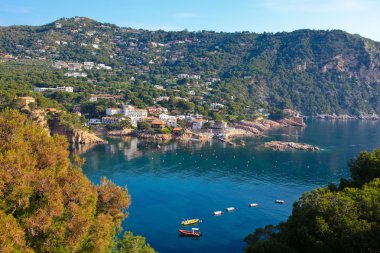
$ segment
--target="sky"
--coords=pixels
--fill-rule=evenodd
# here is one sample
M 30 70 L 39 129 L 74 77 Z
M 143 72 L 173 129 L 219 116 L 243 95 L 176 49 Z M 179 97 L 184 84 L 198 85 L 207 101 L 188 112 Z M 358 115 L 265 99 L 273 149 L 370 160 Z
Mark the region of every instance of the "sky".
M 17 25 L 40 25 L 49 23 L 63 17 L 72 17 L 77 16 L 93 18 L 98 21 L 110 23 L 125 27 L 140 28 L 152 30 L 186 30 L 193 31 L 208 30 L 229 32 L 242 31 L 248 31 L 260 33 L 265 32 L 272 32 L 293 31 L 299 29 L 321 29 L 326 30 L 339 29 L 375 40 L 380 42 L 380 0 L 118 0 L 65 0 L 61 1 L 43 0 L 0 0 L 0 26 Z

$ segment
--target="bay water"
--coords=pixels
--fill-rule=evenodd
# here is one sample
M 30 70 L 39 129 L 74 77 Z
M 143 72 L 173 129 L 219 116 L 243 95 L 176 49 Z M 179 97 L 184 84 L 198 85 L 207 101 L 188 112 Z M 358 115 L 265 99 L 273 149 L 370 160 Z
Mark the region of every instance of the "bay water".
M 172 142 L 168 144 L 159 144 L 132 138 L 108 138 L 109 144 L 95 146 L 82 154 L 86 161 L 83 171 L 96 185 L 100 182 L 101 177 L 106 176 L 118 185 L 127 187 L 132 199 L 128 217 L 123 223 L 123 228 L 139 235 L 146 237 L 148 242 L 158 251 L 163 253 L 186 252 L 205 252 L 209 253 L 242 252 L 245 245 L 243 238 L 259 227 L 284 221 L 291 214 L 292 204 L 306 191 L 325 186 L 329 183 L 337 183 L 341 177 L 349 177 L 348 160 L 356 157 L 360 151 L 369 151 L 380 147 L 380 121 L 343 121 L 309 120 L 306 128 L 291 127 L 273 130 L 264 138 L 244 138 L 245 146 L 233 146 L 217 141 L 202 143 L 193 142 L 187 143 Z M 322 149 L 318 152 L 298 151 L 279 152 L 262 148 L 260 144 L 271 140 L 294 141 L 316 145 Z M 185 218 L 200 218 L 203 222 L 198 225 L 202 233 L 200 238 L 179 237 L 178 230 L 181 226 L 180 221 Z M 237 211 L 229 213 L 224 210 L 228 207 L 237 207 Z M 217 209 L 225 212 L 222 216 L 212 216 Z M 258 203 L 259 207 L 253 208 L 247 207 L 249 203 Z M 286 200 L 284 204 L 275 204 L 276 199 Z

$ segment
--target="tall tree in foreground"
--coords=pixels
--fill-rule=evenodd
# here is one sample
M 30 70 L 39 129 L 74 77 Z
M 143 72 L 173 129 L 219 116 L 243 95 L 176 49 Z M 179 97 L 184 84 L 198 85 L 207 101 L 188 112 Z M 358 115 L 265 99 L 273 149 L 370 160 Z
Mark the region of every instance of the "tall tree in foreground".
M 304 193 L 300 199 L 294 204 L 292 214 L 287 221 L 276 226 L 268 225 L 264 229 L 260 228 L 246 238 L 247 245 L 246 252 L 253 252 L 257 253 L 264 252 L 324 252 L 328 253 L 343 252 L 347 253 L 362 252 L 380 252 L 380 148 L 371 152 L 361 152 L 357 159 L 350 161 L 349 165 L 353 178 L 349 180 L 342 180 L 338 187 L 331 185 L 327 188 L 322 188 L 309 192 Z
M 121 231 L 121 222 L 127 215 L 126 211 L 130 204 L 130 198 L 127 189 L 117 186 L 110 181 L 104 178 L 99 186 L 93 185 L 81 171 L 79 158 L 71 162 L 67 148 L 68 144 L 63 136 L 49 136 L 47 132 L 18 112 L 13 110 L 7 110 L 0 113 L 0 252 L 118 252 L 126 243 L 125 238 L 133 239 L 130 234 L 123 239 L 116 239 L 116 235 Z M 144 241 L 138 245 L 148 252 L 155 252 Z

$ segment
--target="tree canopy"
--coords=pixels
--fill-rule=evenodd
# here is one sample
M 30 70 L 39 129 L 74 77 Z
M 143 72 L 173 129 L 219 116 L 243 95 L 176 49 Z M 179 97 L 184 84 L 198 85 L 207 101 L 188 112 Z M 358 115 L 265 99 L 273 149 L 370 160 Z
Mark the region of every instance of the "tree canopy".
M 116 236 L 121 230 L 121 222 L 127 215 L 127 210 L 130 204 L 130 198 L 127 189 L 116 185 L 103 177 L 100 185 L 94 186 L 82 172 L 80 167 L 82 162 L 80 158 L 74 157 L 70 161 L 67 140 L 62 136 L 49 136 L 45 130 L 35 124 L 24 115 L 14 110 L 6 110 L 0 113 L 0 214 L 0 252 L 115 252 L 127 245 L 125 241 L 132 236 L 129 234 L 122 240 L 116 240 Z M 145 242 L 140 240 L 139 247 L 143 247 L 148 252 L 155 252 Z M 122 251 L 126 252 L 137 252 L 135 251 Z

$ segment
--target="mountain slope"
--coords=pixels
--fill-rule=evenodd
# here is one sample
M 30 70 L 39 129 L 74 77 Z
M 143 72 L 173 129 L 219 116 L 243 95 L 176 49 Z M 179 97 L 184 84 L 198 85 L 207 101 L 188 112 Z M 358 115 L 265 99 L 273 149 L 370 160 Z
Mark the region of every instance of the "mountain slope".
M 100 23 L 90 19 L 77 17 L 69 19 L 62 19 L 47 25 L 35 27 L 23 26 L 0 27 L 0 50 L 20 58 L 30 57 L 51 60 L 62 60 L 74 62 L 92 61 L 109 65 L 113 68 L 113 74 L 106 77 L 108 81 L 128 81 L 132 76 L 139 80 L 166 86 L 205 83 L 211 78 L 222 79 L 213 84 L 215 98 L 226 104 L 236 103 L 247 112 L 252 108 L 264 107 L 281 109 L 287 107 L 299 110 L 307 115 L 314 115 L 319 113 L 360 115 L 365 114 L 380 113 L 380 43 L 338 30 L 325 31 L 301 30 L 288 33 L 219 33 L 207 31 L 195 32 L 182 31 L 178 32 L 150 31 L 118 27 L 114 25 Z M 200 80 L 192 80 L 186 77 L 182 80 L 176 76 L 182 73 L 200 75 Z M 96 79 L 99 75 L 89 73 L 89 77 Z

